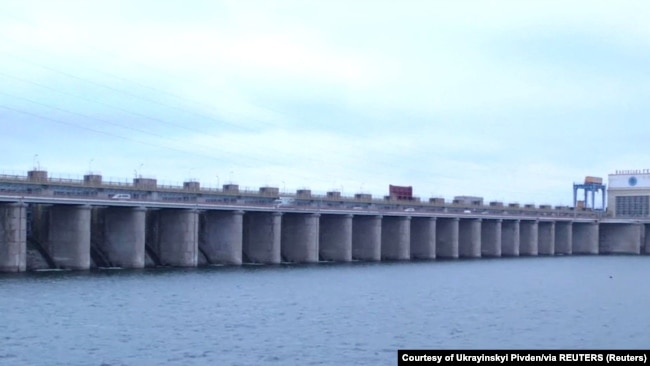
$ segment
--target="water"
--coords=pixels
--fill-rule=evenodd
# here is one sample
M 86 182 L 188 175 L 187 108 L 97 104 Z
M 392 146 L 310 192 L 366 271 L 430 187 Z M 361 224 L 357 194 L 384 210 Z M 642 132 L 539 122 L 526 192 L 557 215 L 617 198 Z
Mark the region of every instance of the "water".
M 648 348 L 650 344 L 650 256 L 571 256 L 561 257 L 335 265 L 218 267 L 189 270 L 100 271 L 91 273 L 53 272 L 0 276 L 0 365 L 397 365 L 397 348 L 576 348 Z

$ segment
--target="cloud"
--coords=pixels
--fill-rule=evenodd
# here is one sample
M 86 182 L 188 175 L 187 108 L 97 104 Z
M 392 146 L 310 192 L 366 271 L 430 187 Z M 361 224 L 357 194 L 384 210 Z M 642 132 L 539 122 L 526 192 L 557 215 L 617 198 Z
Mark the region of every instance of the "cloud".
M 244 185 L 280 185 L 292 188 L 307 186 L 320 191 L 343 187 L 348 194 L 361 189 L 381 197 L 389 184 L 413 185 L 418 195 L 481 195 L 489 199 L 569 203 L 572 181 L 643 163 L 642 147 L 650 132 L 647 126 L 649 81 L 646 72 L 650 28 L 644 18 L 650 5 L 643 1 L 604 2 L 432 1 L 333 1 L 313 3 L 294 0 L 252 1 L 195 1 L 175 3 L 113 1 L 15 2 L 0 5 L 0 79 L 5 94 L 0 96 L 0 117 L 5 125 L 18 121 L 0 141 L 16 158 L 0 160 L 7 167 L 29 166 L 36 151 L 53 171 L 83 172 L 90 160 L 108 175 L 130 177 L 137 166 L 162 180 L 181 181 L 192 175 L 210 185 L 233 179 Z

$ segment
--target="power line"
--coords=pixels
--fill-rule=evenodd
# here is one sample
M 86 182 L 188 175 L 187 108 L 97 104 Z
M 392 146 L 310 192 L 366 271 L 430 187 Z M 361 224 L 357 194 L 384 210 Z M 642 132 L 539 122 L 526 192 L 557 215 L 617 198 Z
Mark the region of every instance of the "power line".
M 130 110 L 108 103 L 67 92 L 44 85 L 44 84 L 29 80 L 12 75 L 0 71 L 0 75 L 6 78 L 9 78 L 34 85 L 64 95 L 83 100 L 100 105 L 101 105 L 130 114 L 157 122 L 174 126 L 179 128 L 179 125 L 175 123 L 171 122 L 155 117 L 150 116 L 137 112 Z M 189 129 L 190 131 L 202 133 L 203 134 L 205 132 L 192 129 Z
M 163 123 L 168 124 L 167 121 L 129 110 L 115 105 L 86 97 L 59 90 L 43 84 L 1 72 L 0 75 L 9 78 L 33 85 L 45 89 L 55 92 L 62 95 L 68 96 L 111 108 L 136 116 Z M 51 108 L 62 110 L 69 113 L 81 115 L 78 113 L 74 112 L 31 100 L 32 99 L 23 98 L 22 99 Z M 118 125 L 120 125 L 113 122 L 109 122 L 103 119 L 99 119 L 95 117 L 83 116 L 85 117 Z M 306 158 L 318 163 L 322 162 L 322 159 L 315 159 L 307 157 Z M 161 137 L 161 135 L 153 133 L 147 133 L 149 134 Z M 328 150 L 328 153 L 331 157 L 332 152 Z M 200 135 L 209 135 L 203 132 Z M 18 98 L 21 98 L 14 95 L 11 96 Z M 138 131 L 143 132 L 143 130 L 137 129 Z M 10 94 L 5 93 L 6 95 L 10 95 Z
M 103 88 L 132 97 L 140 99 L 166 107 L 180 109 L 173 106 L 167 105 L 163 103 L 131 93 L 123 91 L 119 89 L 90 80 L 59 70 L 41 64 L 35 63 L 20 57 L 3 52 L 5 54 L 22 62 L 45 69 L 46 70 L 77 80 L 99 87 Z M 193 132 L 204 133 L 204 131 L 197 130 L 178 123 L 156 119 L 157 121 L 173 125 L 180 128 Z M 152 118 L 144 115 L 140 115 L 145 118 Z M 133 114 L 137 112 L 129 112 Z
M 23 58 L 12 55 L 9 56 L 21 61 L 67 77 L 82 81 L 97 87 L 101 87 L 115 93 L 123 94 L 163 106 L 164 107 L 172 108 L 199 116 L 205 117 L 205 115 L 167 104 L 148 98 L 143 97 L 135 93 L 126 92 L 118 88 L 111 87 L 95 81 L 91 81 L 71 73 L 58 70 L 48 66 L 29 61 Z M 199 133 L 203 135 L 207 135 L 205 131 L 189 128 L 187 126 L 167 121 L 136 112 L 131 111 L 112 105 L 94 100 L 73 95 L 73 94 L 62 92 L 52 88 L 44 86 L 41 84 L 30 82 L 30 83 L 41 86 L 60 93 L 87 100 L 126 112 L 135 115 L 162 123 L 170 124 L 187 130 Z M 368 164 L 361 167 L 355 167 L 355 170 L 367 170 Z M 326 159 L 315 159 L 307 157 L 307 159 L 320 163 Z M 103 72 L 104 73 L 118 79 L 125 80 L 129 80 L 124 78 L 118 77 L 109 73 Z M 148 87 L 147 88 L 170 95 L 174 95 L 154 88 Z M 221 123 L 229 124 L 227 122 L 215 120 L 213 117 L 206 117 L 212 120 Z M 376 161 L 372 161 L 372 163 L 380 163 L 380 166 L 385 167 L 387 164 Z M 336 154 L 337 148 L 332 151 L 328 151 L 329 155 Z M 250 128 L 241 127 L 237 125 L 232 126 L 249 130 Z M 358 140 L 350 143 L 359 146 Z M 17 79 L 21 79 L 14 76 L 8 76 Z M 117 137 L 124 138 L 113 134 L 109 134 Z M 67 111 L 70 113 L 78 114 L 78 113 Z M 173 150 L 186 152 L 181 150 L 175 149 Z M 422 169 L 417 170 L 424 173 Z M 136 142 L 136 140 L 128 139 Z M 160 145 L 153 145 L 160 147 Z M 439 177 L 441 175 L 435 174 Z
M 0 105 L 0 108 L 15 112 L 56 123 L 70 126 L 117 138 L 151 146 L 160 148 L 173 150 L 187 154 L 199 156 L 213 160 L 218 160 L 213 156 L 203 155 L 198 153 L 157 144 L 143 141 L 128 137 L 88 127 L 70 122 L 63 121 L 63 120 L 45 116 L 30 112 L 14 108 L 4 105 Z
M 72 114 L 89 119 L 93 119 L 101 122 L 120 127 L 131 130 L 161 138 L 165 138 L 164 136 L 145 130 L 133 127 L 123 125 L 112 121 L 100 118 L 84 115 L 84 114 L 68 110 L 36 101 L 31 99 L 18 96 L 0 91 L 0 95 L 1 94 L 32 103 L 63 112 Z
M 5 55 L 21 62 L 53 72 L 64 76 L 73 79 L 117 93 L 125 95 L 129 97 L 135 98 L 164 107 L 178 110 L 185 113 L 194 115 L 217 123 L 229 125 L 236 128 L 250 131 L 253 128 L 238 125 L 227 122 L 223 120 L 218 120 L 213 117 L 188 109 L 179 107 L 137 94 L 133 93 L 85 78 L 75 75 L 74 74 L 47 66 L 4 51 L 0 51 Z M 193 132 L 200 133 L 204 133 L 206 132 L 191 128 L 190 128 L 185 125 L 159 119 L 156 118 L 157 121 L 172 125 Z M 146 118 L 152 119 L 152 117 L 141 115 Z M 133 114 L 137 112 L 129 112 Z
M 186 110 L 148 98 L 143 97 L 133 93 L 125 92 L 125 91 L 77 76 L 68 72 L 61 71 L 48 66 L 19 57 L 5 51 L 4 54 L 28 64 L 81 81 L 119 93 L 138 98 L 147 101 L 155 103 L 162 106 L 169 107 L 204 117 L 217 122 L 229 125 L 246 130 L 253 130 L 250 128 L 244 127 L 229 123 L 222 120 L 217 120 L 211 117 L 191 111 Z M 118 110 L 162 123 L 179 127 L 203 135 L 212 136 L 208 133 L 179 124 L 125 109 L 117 106 L 68 93 L 57 90 L 32 81 L 28 81 L 24 79 L 9 75 L 5 73 L 0 73 L 5 76 L 40 86 L 59 93 L 82 99 L 113 108 Z M 156 88 L 146 87 L 150 89 L 160 91 Z M 332 155 L 332 151 L 328 151 L 328 154 Z M 128 80 L 128 79 L 117 77 L 123 80 Z M 171 94 L 165 91 L 161 92 Z M 102 72 L 111 75 L 110 73 Z
M 34 66 L 42 68 L 51 72 L 57 73 L 74 79 L 83 81 L 92 85 L 101 87 L 115 92 L 124 94 L 155 103 L 162 106 L 171 107 L 183 111 L 187 111 L 180 108 L 163 103 L 131 93 L 125 92 L 119 89 L 109 86 L 77 76 L 68 72 L 61 71 L 48 66 L 43 65 L 3 51 L 4 54 Z M 149 116 L 141 113 L 135 112 L 106 103 L 97 101 L 67 93 L 30 81 L 3 73 L 0 74 L 49 89 L 62 94 L 86 100 L 112 108 L 148 119 L 178 127 L 204 135 L 211 136 L 204 131 L 200 131 L 196 129 L 189 128 L 186 126 Z M 221 123 L 230 124 L 223 121 L 218 121 L 211 117 L 207 117 L 210 119 Z M 230 125 L 240 128 L 249 130 L 251 129 L 231 124 Z M 332 156 L 332 151 L 328 151 L 327 153 Z M 200 115 L 193 111 L 188 112 Z M 154 87 L 149 89 L 156 90 Z M 120 78 L 126 80 L 128 79 Z
M 158 88 L 153 87 L 103 70 L 86 66 L 86 68 L 122 81 L 163 94 L 170 96 L 185 103 L 189 102 L 195 104 L 214 110 L 213 106 L 195 100 L 180 96 L 177 94 Z M 252 128 L 239 125 L 222 120 L 217 120 L 213 117 L 193 110 L 167 104 L 135 94 L 124 91 L 119 89 L 113 88 L 113 90 L 154 103 L 173 108 L 223 124 L 229 125 L 236 128 L 247 130 L 251 130 Z M 56 72 L 104 87 L 111 88 L 100 84 L 92 82 L 77 76 L 57 70 L 45 66 L 9 53 L 5 51 L 4 53 L 21 61 Z M 36 28 L 33 23 L 10 14 L 2 14 L 22 23 L 27 24 L 33 28 Z M 82 46 L 96 51 L 100 49 L 86 42 L 81 42 Z M 263 120 L 255 119 L 255 122 L 265 124 L 271 126 L 272 124 Z M 136 62 L 140 65 L 150 69 L 154 66 Z M 0 35 L 4 39 L 13 41 L 5 36 Z M 276 113 L 278 111 L 270 110 L 272 112 Z M 269 110 L 268 108 L 263 109 Z
M 142 116 L 145 118 L 153 119 L 153 118 L 139 113 L 135 113 L 116 106 L 76 95 L 69 93 L 63 92 L 36 82 L 30 81 L 0 72 L 0 74 L 23 82 L 27 82 L 34 85 L 51 90 L 61 94 L 67 95 L 103 105 L 130 113 L 135 115 Z M 162 135 L 154 133 L 149 133 L 139 129 L 126 127 L 116 123 L 94 117 L 86 116 L 85 115 L 49 105 L 29 99 L 19 97 L 12 95 L 14 97 L 28 101 L 37 104 L 69 113 L 78 115 L 83 117 L 97 120 L 102 122 L 120 126 L 126 128 L 135 130 L 155 136 L 164 138 Z M 365 164 L 364 165 L 355 167 L 355 171 L 372 171 L 372 173 L 376 173 L 376 171 L 367 169 L 369 165 Z M 310 160 L 321 164 L 325 159 L 315 159 L 308 157 L 304 157 Z M 333 152 L 329 151 L 328 154 L 331 156 Z M 182 150 L 173 149 L 177 151 L 186 152 Z M 442 177 L 439 173 L 435 176 Z M 382 168 L 387 164 L 381 164 Z M 7 96 L 11 94 L 3 93 Z M 420 172 L 424 172 L 422 170 L 418 169 Z M 260 161 L 258 158 L 254 160 Z M 373 161 L 373 163 L 377 163 L 377 161 Z M 457 177 L 449 177 L 453 179 Z M 156 146 L 162 147 L 159 145 L 153 145 Z
M 152 87 L 133 80 L 129 79 L 101 70 L 94 68 L 88 68 L 95 72 L 103 74 L 113 78 L 119 80 L 162 94 L 168 95 L 174 98 L 179 100 L 196 104 L 205 108 L 213 109 L 214 107 L 198 101 L 179 96 L 175 94 L 165 90 L 157 88 Z M 250 131 L 252 128 L 243 126 L 228 122 L 224 120 L 219 120 L 219 122 L 225 124 L 238 128 Z M 206 118 L 214 120 L 214 118 L 195 111 L 191 112 Z M 255 122 L 264 124 L 270 126 L 273 124 L 257 119 L 256 118 Z M 264 106 L 264 109 L 270 110 L 270 109 Z M 275 110 L 271 110 L 272 112 L 277 113 Z
M 155 117 L 123 108 L 112 104 L 67 92 L 56 89 L 43 84 L 5 73 L 4 72 L 0 72 L 2 76 L 30 84 L 65 95 L 101 105 L 121 111 L 130 114 L 157 122 L 174 126 L 180 126 L 187 130 L 192 131 L 204 136 L 211 136 L 213 135 L 200 130 L 188 128 L 184 126 Z M 54 69 L 47 67 L 43 67 L 48 70 L 56 72 Z M 93 85 L 102 85 L 96 82 L 92 82 Z M 75 79 L 82 79 L 82 78 L 74 76 Z M 328 154 L 332 155 L 332 152 L 328 150 Z M 68 73 L 63 73 L 66 75 L 72 75 Z
M 14 112 L 30 116 L 44 120 L 77 128 L 133 142 L 160 148 L 172 150 L 183 153 L 221 162 L 223 161 L 216 158 L 216 157 L 185 150 L 183 150 L 159 144 L 148 142 L 125 136 L 100 130 L 75 123 L 65 121 L 61 119 L 44 116 L 39 114 L 22 110 L 4 105 L 0 105 L 0 108 Z M 252 161 L 257 161 L 258 165 L 253 165 L 249 163 L 244 163 L 238 162 L 238 164 L 251 168 L 255 168 L 268 161 L 264 161 L 255 158 L 244 156 L 237 156 Z M 61 108 L 53 107 L 58 110 L 68 113 L 80 115 L 79 113 L 67 111 Z M 307 178 L 307 176 L 300 174 L 296 174 L 294 171 L 293 175 L 297 178 Z M 20 98 L 43 106 L 50 107 L 42 103 L 31 101 L 25 98 Z M 97 118 L 89 116 L 83 116 L 90 119 L 97 119 Z M 6 92 L 1 94 L 9 95 Z M 235 155 L 231 153 L 227 153 L 225 154 Z
M 69 122 L 54 118 L 44 116 L 34 113 L 21 110 L 3 105 L 0 105 L 0 108 L 11 111 L 56 123 L 70 126 L 113 137 L 155 147 L 173 150 L 184 153 L 210 159 L 211 160 L 216 160 L 215 157 L 196 153 L 197 152 L 186 151 L 170 147 L 143 141 L 108 132 Z M 305 178 L 307 176 L 297 175 L 294 177 L 301 177 Z M 513 191 L 516 193 L 525 193 L 518 191 Z M 253 167 L 252 165 L 248 164 L 248 167 Z

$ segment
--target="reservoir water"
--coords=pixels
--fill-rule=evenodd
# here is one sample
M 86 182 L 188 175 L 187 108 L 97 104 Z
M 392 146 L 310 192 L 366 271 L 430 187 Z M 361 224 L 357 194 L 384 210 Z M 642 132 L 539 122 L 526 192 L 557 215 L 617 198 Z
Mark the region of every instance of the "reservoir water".
M 86 272 L 42 272 L 0 276 L 0 365 L 397 365 L 397 348 L 451 349 L 640 348 L 650 348 L 650 256 L 567 256 L 416 262 L 224 267 L 191 269 L 105 270 Z

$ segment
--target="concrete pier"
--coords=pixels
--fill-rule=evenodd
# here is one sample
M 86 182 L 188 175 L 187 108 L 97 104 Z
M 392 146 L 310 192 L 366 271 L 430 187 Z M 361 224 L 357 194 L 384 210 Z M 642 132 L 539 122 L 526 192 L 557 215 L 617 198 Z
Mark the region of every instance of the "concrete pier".
M 110 263 L 111 266 L 126 268 L 144 268 L 145 264 L 145 235 L 146 209 L 142 207 L 133 208 L 125 207 L 108 207 L 97 212 L 101 215 L 99 227 L 92 228 L 98 230 L 98 235 L 92 234 L 95 238 L 94 243 Z
M 180 267 L 196 267 L 198 262 L 198 211 L 190 209 L 164 209 L 159 211 L 159 234 L 157 246 L 157 253 L 162 265 L 166 265 Z
M 22 272 L 26 270 L 26 205 L 18 203 L 8 203 L 6 204 L 0 204 L 0 272 Z
M 599 229 L 599 254 L 641 254 L 641 247 L 645 244 L 641 241 L 645 233 L 642 231 L 645 229 L 644 225 L 637 223 L 601 223 Z
M 410 224 L 411 218 L 404 216 L 399 217 L 391 216 L 384 216 L 382 221 L 381 240 L 381 260 L 410 260 Z
M 519 255 L 524 256 L 534 256 L 538 255 L 538 220 L 521 220 L 520 223 L 520 236 Z
M 353 217 L 352 244 L 352 255 L 353 259 L 363 261 L 379 261 L 381 258 L 381 228 L 382 216 L 372 216 L 358 215 Z
M 47 223 L 47 235 L 44 241 L 44 247 L 58 268 L 64 269 L 83 270 L 90 269 L 91 208 L 89 205 L 53 205 L 49 210 L 49 219 Z
M 504 220 L 502 223 L 502 237 L 501 250 L 502 256 L 519 256 L 520 238 L 520 220 Z
M 244 262 L 249 263 L 280 264 L 281 260 L 281 225 L 282 213 L 278 212 L 248 212 L 244 215 L 243 242 L 243 248 Z
M 565 222 L 567 221 L 559 222 L 559 221 L 555 223 L 555 253 L 560 254 L 569 255 L 573 253 L 573 222 Z
M 555 255 L 555 222 L 551 221 L 540 221 L 538 224 L 538 255 Z
M 645 224 L 644 227 L 644 248 L 643 253 L 646 254 L 650 254 L 650 224 Z
M 481 232 L 482 220 L 473 218 L 471 219 L 461 219 L 459 223 L 459 257 L 476 258 L 481 257 Z
M 460 219 L 456 217 L 457 218 L 438 218 L 436 225 L 436 254 L 437 258 L 459 258 L 459 223 Z
M 494 220 L 483 220 L 481 224 L 481 255 L 484 257 L 500 257 L 502 254 L 501 250 L 502 236 L 502 219 L 498 219 Z
M 320 219 L 319 246 L 319 252 L 320 260 L 340 262 L 350 262 L 352 259 L 352 239 L 353 215 L 335 215 L 323 214 Z
M 238 265 L 242 265 L 243 241 L 243 211 L 223 211 L 212 210 L 205 211 L 201 217 L 199 239 L 199 246 L 202 251 L 206 255 L 208 263 L 213 264 Z
M 642 242 L 643 248 L 641 251 L 642 254 L 650 254 L 650 224 L 646 224 L 644 225 L 643 226 L 643 238 Z
M 573 246 L 572 250 L 573 254 L 599 254 L 599 230 L 598 223 L 595 221 L 586 223 L 578 222 L 573 222 Z
M 436 218 L 428 217 L 411 217 L 411 259 L 436 259 Z
M 281 255 L 284 261 L 299 263 L 317 263 L 319 259 L 319 214 L 308 213 L 306 214 L 285 213 L 282 218 L 281 233 Z

